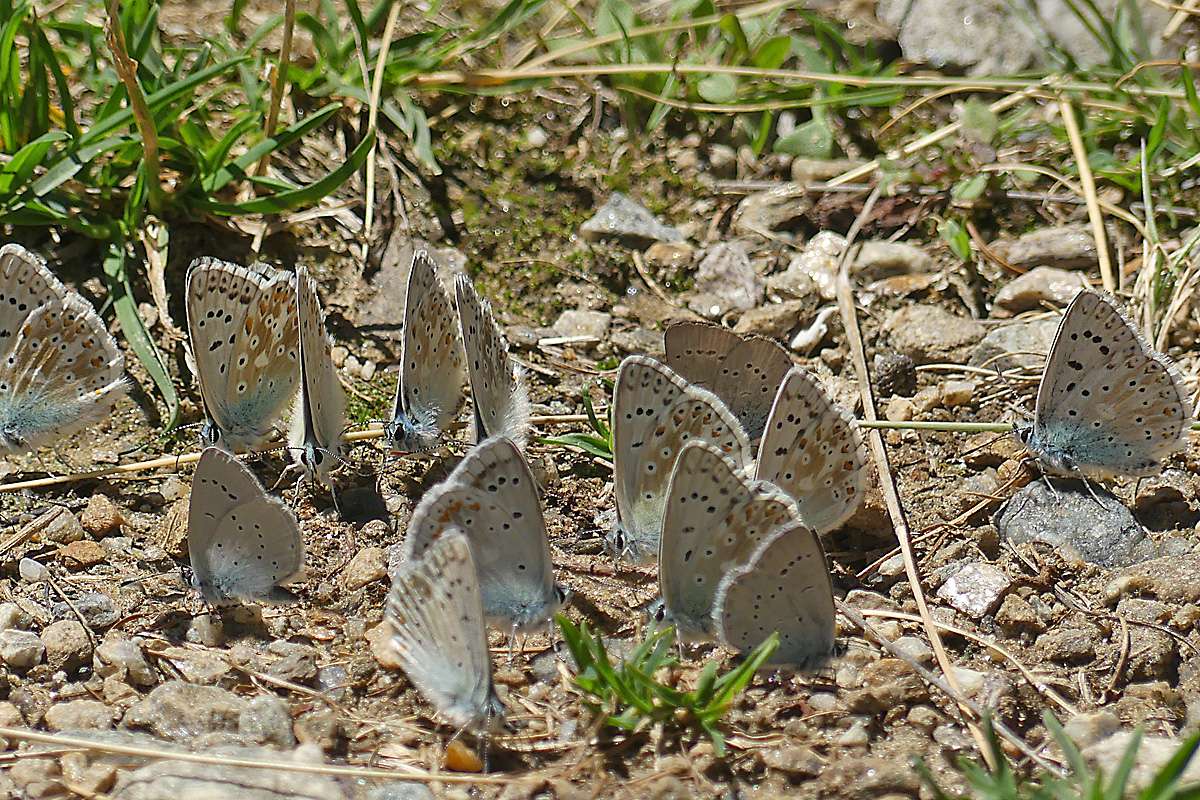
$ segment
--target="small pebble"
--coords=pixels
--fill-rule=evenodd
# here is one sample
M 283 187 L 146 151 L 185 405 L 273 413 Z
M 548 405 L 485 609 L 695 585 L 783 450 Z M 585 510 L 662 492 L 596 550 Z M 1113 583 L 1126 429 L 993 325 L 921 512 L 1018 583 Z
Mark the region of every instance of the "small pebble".
M 119 531 L 126 521 L 122 513 L 107 496 L 100 494 L 93 494 L 89 499 L 86 507 L 80 518 L 82 528 L 97 537 L 107 536 Z
M 17 629 L 0 630 L 0 659 L 11 668 L 18 670 L 26 670 L 41 662 L 46 649 L 38 636 L 31 632 Z
M 365 547 L 357 552 L 341 573 L 341 582 L 345 588 L 351 591 L 359 589 L 368 584 L 382 579 L 387 576 L 387 552 L 381 547 Z
M 483 771 L 483 764 L 478 755 L 464 744 L 461 739 L 453 739 L 447 747 L 445 755 L 444 765 L 450 771 L 476 773 Z
M 45 648 L 47 661 L 51 668 L 72 671 L 91 662 L 92 646 L 85 629 L 76 619 L 53 622 L 43 630 L 40 638 Z

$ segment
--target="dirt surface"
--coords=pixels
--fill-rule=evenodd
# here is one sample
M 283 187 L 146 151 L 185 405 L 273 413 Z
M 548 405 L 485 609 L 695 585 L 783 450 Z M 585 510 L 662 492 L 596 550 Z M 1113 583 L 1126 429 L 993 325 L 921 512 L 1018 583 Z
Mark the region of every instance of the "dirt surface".
M 608 97 L 546 95 L 469 100 L 443 117 L 436 145 L 443 175 L 416 180 L 401 158 L 380 180 L 382 204 L 369 251 L 333 215 L 272 228 L 256 256 L 285 268 L 304 263 L 319 280 L 356 427 L 389 414 L 407 259 L 413 244 L 429 244 L 447 273 L 465 269 L 496 307 L 518 360 L 526 365 L 538 417 L 582 413 L 585 391 L 604 409 L 615 366 L 627 353 L 661 353 L 663 324 L 695 316 L 696 297 L 734 292 L 726 277 L 702 287 L 702 262 L 719 243 L 738 243 L 760 284 L 753 308 L 723 312 L 718 321 L 782 340 L 811 331 L 795 361 L 816 373 L 859 417 L 858 378 L 840 317 L 820 285 L 819 231 L 845 232 L 861 211 L 866 193 L 799 192 L 783 202 L 760 187 L 789 179 L 789 161 L 741 155 L 731 172 L 702 133 L 675 129 L 643 139 L 628 134 Z M 443 771 L 444 747 L 455 734 L 371 645 L 389 581 L 359 558 L 400 542 L 414 503 L 452 469 L 458 454 L 392 461 L 370 441 L 355 447 L 336 477 L 347 519 L 335 518 L 329 493 L 299 490 L 294 499 L 309 558 L 299 606 L 209 614 L 180 580 L 191 469 L 92 479 L 2 497 L 7 529 L 0 542 L 0 628 L 33 633 L 44 649 L 27 665 L 0 670 L 0 722 L 50 730 L 109 730 L 111 741 L 185 745 L 267 747 L 286 760 L 298 742 L 308 749 L 297 760 Z M 1162 477 L 1109 485 L 1140 525 L 1125 564 L 1085 563 L 1077 549 L 1004 541 L 991 515 L 1032 478 L 1012 437 L 889 430 L 883 434 L 922 582 L 962 693 L 988 709 L 1039 753 L 1047 738 L 1043 710 L 1065 719 L 1104 708 L 1123 725 L 1170 736 L 1193 723 L 1200 694 L 1200 566 L 1195 445 L 1172 457 Z M 951 762 L 977 751 L 954 701 L 843 620 L 837 658 L 818 675 L 760 674 L 723 722 L 731 754 L 718 760 L 707 738 L 679 725 L 624 734 L 598 727 L 571 685 L 572 662 L 535 633 L 510 663 L 506 636 L 491 632 L 497 682 L 511 726 L 484 744 L 464 736 L 507 781 L 469 788 L 478 797 L 923 797 L 910 757 L 919 756 L 945 787 L 962 786 Z M 1033 301 L 1002 308 L 996 300 L 1032 266 L 1068 269 L 1074 280 L 1098 280 L 1095 251 L 1071 238 L 1088 220 L 1082 205 L 1007 201 L 984 236 L 1002 254 L 969 268 L 952 255 L 929 220 L 948 200 L 901 194 L 884 198 L 865 219 L 859 242 L 911 244 L 862 267 L 853 278 L 879 416 L 896 420 L 1006 421 L 1031 408 L 1039 360 L 999 377 L 990 365 L 968 368 L 983 336 L 1062 307 L 1043 280 Z M 574 593 L 567 616 L 590 623 L 618 653 L 642 630 L 639 608 L 656 594 L 653 570 L 614 564 L 601 544 L 613 503 L 610 468 L 597 457 L 535 441 L 529 455 L 542 486 L 557 578 Z M 857 516 L 825 541 L 837 592 L 910 657 L 938 672 L 881 494 L 875 489 Z M 130 354 L 135 390 L 111 418 L 47 451 L 0 462 L 4 482 L 83 471 L 193 449 L 193 430 L 164 438 L 152 385 Z M 18 787 L 82 785 L 98 774 L 94 797 L 147 762 L 131 756 L 88 756 L 69 764 L 56 751 L 41 758 L 20 757 L 0 779 Z M 584 240 L 579 228 L 617 190 L 687 237 L 682 244 L 639 246 Z M 168 282 L 176 324 L 183 320 L 181 278 L 187 261 L 202 254 L 252 262 L 252 236 L 197 226 L 174 230 Z M 282 716 L 235 708 L 177 727 L 158 693 L 178 680 L 223 691 L 241 703 L 276 697 Z M 62 263 L 61 275 L 101 302 L 99 284 L 82 280 L 92 254 L 85 244 L 51 248 L 30 243 Z M 184 398 L 184 422 L 198 422 L 199 392 L 161 321 L 154 325 Z M 688 688 L 707 659 L 736 663 L 718 648 L 696 647 L 666 678 Z M 1195 313 L 1181 316 L 1169 349 L 1191 376 Z M 1012 244 L 1020 234 L 1073 227 L 1022 263 Z M 17 563 L 26 556 L 49 566 L 57 588 L 21 579 Z M 62 643 L 63 623 L 77 619 L 58 594 L 70 598 L 90 624 L 81 641 Z M 276 483 L 286 459 L 275 453 L 252 462 L 265 486 Z M 541 437 L 586 429 L 572 422 L 538 424 Z M 144 660 L 103 655 L 118 642 L 131 643 Z M 788 266 L 801 254 L 819 266 L 800 280 Z M 987 594 L 977 609 L 955 593 L 965 586 Z M 438 785 L 437 793 L 464 797 L 469 787 Z M 60 507 L 83 524 L 46 518 Z M 366 797 L 348 778 L 335 791 Z M 113 612 L 88 616 L 100 595 Z M 226 695 L 186 701 L 199 709 Z

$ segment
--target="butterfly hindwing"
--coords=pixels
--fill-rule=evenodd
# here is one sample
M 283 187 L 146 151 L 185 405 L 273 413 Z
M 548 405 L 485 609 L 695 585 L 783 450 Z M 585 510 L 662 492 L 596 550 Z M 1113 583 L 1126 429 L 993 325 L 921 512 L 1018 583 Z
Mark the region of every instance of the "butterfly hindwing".
M 395 574 L 385 607 L 385 619 L 391 629 L 391 643 L 410 680 L 450 723 L 459 727 L 488 722 L 502 714 L 503 707 L 493 692 L 491 663 L 487 644 L 480 590 L 470 547 L 465 535 L 449 529 L 436 539 L 420 558 L 405 562 Z
M 789 494 L 799 505 L 801 518 L 816 531 L 825 532 L 835 529 L 853 514 L 863 499 L 868 479 L 866 447 L 856 422 L 850 414 L 837 406 L 813 376 L 796 366 L 788 372 L 777 392 L 758 451 L 756 479 L 771 482 Z
M 650 357 L 630 356 L 622 362 L 615 384 L 613 407 L 613 463 L 618 529 L 624 554 L 635 561 L 652 561 L 657 555 L 667 488 L 676 459 L 685 444 L 695 439 L 712 443 L 744 469 L 751 461 L 750 445 L 740 423 L 715 395 L 688 383 L 670 369 Z
M 524 449 L 529 429 L 530 401 L 523 374 L 512 360 L 488 301 L 480 299 L 468 277 L 462 273 L 456 277 L 455 286 L 459 317 L 474 408 L 476 442 L 495 436 L 505 436 Z
M 324 483 L 329 483 L 329 471 L 341 456 L 343 448 L 342 430 L 345 424 L 345 396 L 333 365 L 330 340 L 326 332 L 316 286 L 304 268 L 299 267 L 296 277 L 302 380 L 297 410 L 293 422 L 292 445 L 300 449 L 293 453 L 310 477 Z
M 1077 295 L 1065 313 L 1050 352 L 1037 396 L 1034 425 L 1025 442 L 1048 471 L 1069 475 L 1115 476 L 1120 475 L 1141 476 L 1157 472 L 1163 459 L 1182 445 L 1193 417 L 1190 398 L 1178 372 L 1166 357 L 1153 351 L 1119 310 L 1115 301 L 1096 292 L 1086 290 Z

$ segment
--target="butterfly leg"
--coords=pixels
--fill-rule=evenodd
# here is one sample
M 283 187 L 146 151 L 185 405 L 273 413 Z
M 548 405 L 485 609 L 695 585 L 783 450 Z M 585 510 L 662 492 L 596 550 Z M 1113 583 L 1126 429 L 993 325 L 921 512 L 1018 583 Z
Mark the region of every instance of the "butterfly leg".
M 1091 481 L 1084 476 L 1081 475 L 1081 479 L 1088 493 L 1095 502 L 1102 508 L 1107 509 L 1106 505 L 1097 494 Z
M 1043 473 L 1041 478 L 1057 502 L 1060 501 L 1061 497 L 1047 474 Z

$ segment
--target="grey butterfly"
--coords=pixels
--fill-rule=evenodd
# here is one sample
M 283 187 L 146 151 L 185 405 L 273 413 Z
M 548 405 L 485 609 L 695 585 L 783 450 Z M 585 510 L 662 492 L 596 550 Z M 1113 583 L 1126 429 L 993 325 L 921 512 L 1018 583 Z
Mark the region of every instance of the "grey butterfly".
M 216 447 L 208 447 L 202 453 L 194 475 L 189 503 L 188 544 L 194 586 L 209 604 L 224 605 L 238 601 L 293 602 L 298 598 L 282 586 L 297 579 L 303 570 L 304 546 L 296 517 L 286 504 L 267 494 L 254 476 L 236 457 Z
M 765 666 L 784 666 L 800 669 L 812 669 L 823 665 L 833 652 L 835 633 L 835 610 L 830 577 L 822 547 L 814 530 L 797 521 L 778 530 L 762 543 L 743 565 L 733 567 L 721 579 L 716 590 L 712 622 L 718 639 L 731 648 L 743 653 L 753 650 L 774 632 L 779 634 L 780 644 Z
M 712 619 L 719 583 L 730 570 L 747 563 L 761 544 L 780 527 L 798 522 L 798 508 L 791 498 L 769 483 L 748 480 L 736 464 L 710 443 L 697 441 L 685 445 L 672 472 L 662 530 L 659 557 L 659 581 L 666 619 L 676 626 L 677 634 L 684 640 L 711 638 L 715 633 Z
M 775 342 L 764 337 L 749 335 L 744 336 L 715 325 L 696 322 L 680 322 L 667 327 L 664 337 L 667 365 L 692 384 L 708 390 L 720 397 L 737 417 L 751 440 L 756 440 L 761 435 L 774 397 L 782 379 L 792 365 L 789 353 Z
M 90 303 L 56 279 L 39 258 L 14 243 L 0 247 L 0 454 L 23 452 L 48 444 L 105 416 L 127 389 L 123 356 Z
M 853 514 L 861 503 L 868 481 L 868 453 L 857 423 L 849 413 L 837 406 L 815 378 L 796 366 L 789 371 L 780 385 L 770 412 L 758 452 L 756 478 L 771 482 L 786 492 L 798 503 L 801 517 L 812 529 L 822 532 L 834 530 Z
M 299 353 L 297 312 L 294 275 L 264 265 L 248 268 L 210 258 L 199 258 L 191 263 L 187 276 L 186 307 L 192 357 L 207 418 L 200 439 L 207 444 L 238 452 L 264 442 L 297 390 Z
M 304 267 L 298 267 L 296 275 L 296 293 L 299 321 L 299 340 L 301 375 L 301 385 L 296 411 L 293 417 L 290 441 L 296 462 L 300 464 L 309 480 L 330 484 L 329 473 L 331 468 L 341 457 L 343 449 L 342 431 L 345 424 L 345 398 L 332 361 L 330 341 L 324 326 L 324 319 L 315 285 Z
M 611 549 L 635 562 L 650 562 L 657 556 L 668 486 L 676 459 L 684 445 L 694 439 L 711 442 L 732 459 L 739 468 L 747 468 L 751 461 L 750 445 L 740 423 L 714 394 L 690 384 L 667 367 L 649 357 L 631 355 L 622 362 L 616 379 L 613 404 L 613 463 L 617 521 L 608 543 Z
M 456 277 L 456 297 L 474 408 L 474 429 L 476 442 L 498 435 L 507 437 L 523 449 L 529 432 L 530 401 L 523 373 L 510 357 L 507 345 L 494 318 L 490 303 L 479 298 L 469 278 L 462 273 Z
M 1152 350 L 1110 298 L 1086 289 L 1076 296 L 1065 313 L 1051 348 L 1037 394 L 1034 423 L 1016 433 L 1047 472 L 1068 476 L 1142 476 L 1157 473 L 1163 459 L 1183 445 L 1193 417 L 1191 400 L 1178 372 L 1167 357 Z
M 391 642 L 410 680 L 450 723 L 458 727 L 477 726 L 489 727 L 503 716 L 504 707 L 494 691 L 479 583 L 471 549 L 466 537 L 456 530 L 449 529 L 431 543 L 420 559 L 405 562 L 393 576 L 385 608 L 385 619 L 392 631 Z
M 545 524 L 535 481 L 521 450 L 509 438 L 493 437 L 472 448 L 447 479 L 428 491 L 414 510 L 404 542 L 404 556 L 410 560 L 420 558 L 449 527 L 459 529 L 470 542 L 482 596 L 483 607 L 491 623 L 521 631 L 550 620 L 565 599 L 565 592 L 555 585 Z
M 386 443 L 393 454 L 428 451 L 443 445 L 463 400 L 464 358 L 457 324 L 449 298 L 436 274 L 436 266 L 424 250 L 414 254 L 409 276 L 402 335 L 398 382 L 392 418 L 385 430 Z

